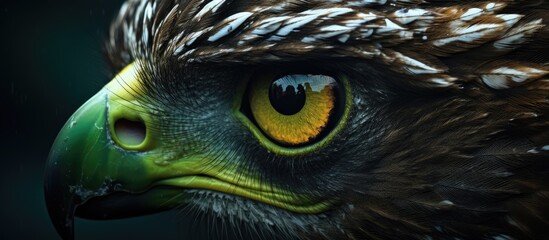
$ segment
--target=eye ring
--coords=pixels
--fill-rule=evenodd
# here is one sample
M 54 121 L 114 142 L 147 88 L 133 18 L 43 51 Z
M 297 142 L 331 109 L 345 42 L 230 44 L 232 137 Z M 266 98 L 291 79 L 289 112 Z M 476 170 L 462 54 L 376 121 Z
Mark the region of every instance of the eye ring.
M 265 130 L 258 126 L 257 118 L 253 116 L 252 109 L 249 102 L 250 94 L 250 86 L 254 84 L 258 79 L 252 76 L 249 80 L 244 82 L 239 89 L 240 94 L 233 110 L 237 120 L 238 118 L 258 140 L 261 145 L 270 151 L 280 155 L 291 156 L 301 155 L 315 151 L 321 148 L 327 144 L 344 128 L 347 119 L 350 112 L 352 99 L 350 85 L 346 76 L 342 75 L 337 75 L 337 79 L 331 75 L 302 73 L 293 73 L 289 74 L 264 74 L 259 76 L 269 79 L 276 79 L 269 81 L 269 85 L 284 76 L 293 75 L 325 76 L 335 80 L 339 85 L 341 94 L 337 106 L 333 106 L 338 108 L 334 110 L 334 114 L 338 114 L 337 118 L 333 118 L 323 133 L 313 138 L 312 141 L 302 142 L 295 144 L 288 144 L 274 138 L 268 134 Z M 272 105 L 271 109 L 276 109 Z

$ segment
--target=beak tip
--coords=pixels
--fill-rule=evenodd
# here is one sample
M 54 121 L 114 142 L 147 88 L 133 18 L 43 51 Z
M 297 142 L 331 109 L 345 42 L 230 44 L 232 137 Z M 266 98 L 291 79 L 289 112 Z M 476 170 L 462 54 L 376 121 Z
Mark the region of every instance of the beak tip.
M 56 187 L 54 188 L 46 182 L 45 188 L 46 196 L 46 203 L 48 212 L 51 220 L 58 234 L 65 240 L 70 239 L 74 239 L 74 217 L 75 205 L 71 197 L 68 197 L 64 194 L 55 194 L 56 192 L 59 193 L 59 188 Z
M 65 219 L 65 221 L 64 222 L 60 222 L 56 224 L 56 229 L 61 238 L 65 240 L 73 240 L 74 238 L 74 223 L 73 219 Z
M 51 220 L 57 232 L 61 237 L 63 239 L 74 239 L 74 214 L 76 206 L 72 195 L 69 191 L 65 191 L 68 189 L 67 183 L 60 178 L 61 174 L 60 173 L 61 169 L 57 166 L 49 166 L 45 174 L 44 191 L 47 209 Z

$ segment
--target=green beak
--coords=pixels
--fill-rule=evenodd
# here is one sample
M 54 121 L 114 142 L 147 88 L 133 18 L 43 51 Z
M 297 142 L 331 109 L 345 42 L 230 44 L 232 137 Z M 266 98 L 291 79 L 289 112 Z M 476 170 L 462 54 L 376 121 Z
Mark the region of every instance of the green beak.
M 131 97 L 140 94 L 135 86 L 128 84 L 137 83 L 134 64 L 125 69 L 110 83 L 90 99 L 73 114 L 59 133 L 51 149 L 46 167 L 45 180 L 45 197 L 50 217 L 62 239 L 72 239 L 74 235 L 73 220 L 75 216 L 93 219 L 111 219 L 128 217 L 161 211 L 182 202 L 180 191 L 159 187 L 151 189 L 151 183 L 167 175 L 162 170 L 155 174 L 151 173 L 150 169 L 155 169 L 146 152 L 154 146 L 153 139 L 144 127 L 150 119 L 143 112 L 136 100 Z M 117 136 L 113 136 L 114 123 L 121 119 L 130 122 L 134 120 L 142 126 L 140 134 L 127 123 Z M 144 140 L 138 138 L 147 136 Z
M 103 89 L 83 105 L 67 122 L 58 135 L 51 150 L 46 168 L 45 185 L 46 202 L 50 216 L 59 234 L 65 239 L 73 239 L 73 217 L 77 216 L 94 219 L 106 219 L 127 217 L 155 212 L 172 207 L 169 200 L 177 196 L 176 192 L 165 189 L 155 189 L 144 194 L 137 192 L 145 190 L 150 183 L 145 173 L 142 153 L 122 149 L 114 144 L 109 132 L 108 115 L 108 90 Z M 94 198 L 110 195 L 108 198 L 103 198 L 99 204 Z M 76 208 L 85 204 L 86 208 Z

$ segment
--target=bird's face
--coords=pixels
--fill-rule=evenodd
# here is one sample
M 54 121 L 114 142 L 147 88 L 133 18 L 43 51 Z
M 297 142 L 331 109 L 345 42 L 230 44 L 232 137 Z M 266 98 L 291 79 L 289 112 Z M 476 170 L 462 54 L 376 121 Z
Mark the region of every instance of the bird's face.
M 58 136 L 51 153 L 46 186 L 50 207 L 61 211 L 52 212 L 52 217 L 60 222 L 58 228 L 69 231 L 73 215 L 95 219 L 106 219 L 133 216 L 184 206 L 189 210 L 184 213 L 191 214 L 198 209 L 219 217 L 245 221 L 289 238 L 301 227 L 298 223 L 304 221 L 320 224 L 335 223 L 325 215 L 334 214 L 349 206 L 340 204 L 338 197 L 353 179 L 353 174 L 365 156 L 369 156 L 382 127 L 365 132 L 350 128 L 348 121 L 375 122 L 370 119 L 353 114 L 353 94 L 369 96 L 354 101 L 367 101 L 369 105 L 354 107 L 368 107 L 372 112 L 380 110 L 385 94 L 366 94 L 366 89 L 337 68 L 319 63 L 298 69 L 290 65 L 262 66 L 218 66 L 174 68 L 174 64 L 136 61 L 126 67 L 72 116 Z M 288 228 L 279 233 L 272 224 Z M 361 144 L 348 144 L 362 138 Z
M 509 120 L 529 110 L 542 112 L 548 109 L 546 92 L 527 92 L 539 102 L 526 106 L 518 99 L 526 93 L 518 91 L 504 97 L 494 94 L 493 89 L 508 87 L 519 82 L 506 77 L 493 62 L 475 73 L 471 66 L 456 63 L 467 56 L 465 41 L 472 45 L 481 43 L 471 37 L 450 36 L 446 42 L 439 40 L 427 41 L 438 29 L 424 30 L 426 23 L 445 25 L 434 20 L 448 20 L 450 7 L 437 7 L 409 10 L 401 5 L 383 6 L 385 2 L 357 3 L 343 1 L 339 3 L 259 3 L 255 6 L 229 1 L 213 1 L 206 3 L 143 0 L 126 2 L 112 29 L 107 49 L 116 76 L 72 116 L 58 135 L 50 154 L 46 176 L 46 198 L 51 217 L 63 238 L 73 237 L 73 216 L 95 219 L 109 219 L 143 215 L 174 208 L 183 209 L 182 217 L 219 221 L 228 225 L 220 230 L 204 228 L 207 233 L 216 232 L 218 237 L 251 238 L 368 238 L 406 236 L 496 236 L 502 224 L 496 221 L 467 235 L 464 226 L 447 220 L 455 217 L 460 224 L 496 216 L 524 220 L 516 215 L 499 216 L 509 203 L 503 199 L 524 186 L 504 173 L 518 173 L 522 162 L 511 165 L 494 162 L 491 156 L 525 154 L 545 142 L 545 127 L 539 136 L 527 132 L 510 134 Z M 522 71 L 533 80 L 548 74 L 549 68 L 530 62 Z M 502 27 L 502 34 L 488 33 L 483 37 L 501 38 L 516 22 L 500 15 L 492 27 Z M 422 56 L 404 48 L 415 46 L 422 51 L 417 41 L 433 45 L 433 52 Z M 504 6 L 481 3 L 473 7 L 482 8 L 487 19 Z M 533 176 L 525 181 L 545 186 L 547 177 Z M 439 59 L 453 51 L 464 52 L 460 57 Z M 532 156 L 530 162 L 542 169 L 549 169 Z M 517 143 L 515 150 L 499 150 L 506 144 Z M 537 31 L 535 20 L 522 23 Z M 459 20 L 462 25 L 475 17 Z M 478 205 L 487 211 L 478 213 Z

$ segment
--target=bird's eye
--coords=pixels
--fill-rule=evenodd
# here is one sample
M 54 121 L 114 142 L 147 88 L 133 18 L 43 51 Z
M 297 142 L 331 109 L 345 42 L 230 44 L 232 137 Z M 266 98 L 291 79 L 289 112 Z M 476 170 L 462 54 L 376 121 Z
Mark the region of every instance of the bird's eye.
M 255 76 L 248 85 L 246 96 L 243 100 L 247 116 L 265 136 L 277 145 L 288 148 L 304 147 L 322 141 L 337 127 L 346 111 L 346 96 L 345 84 L 340 80 L 330 75 L 316 74 L 288 74 L 277 76 Z

